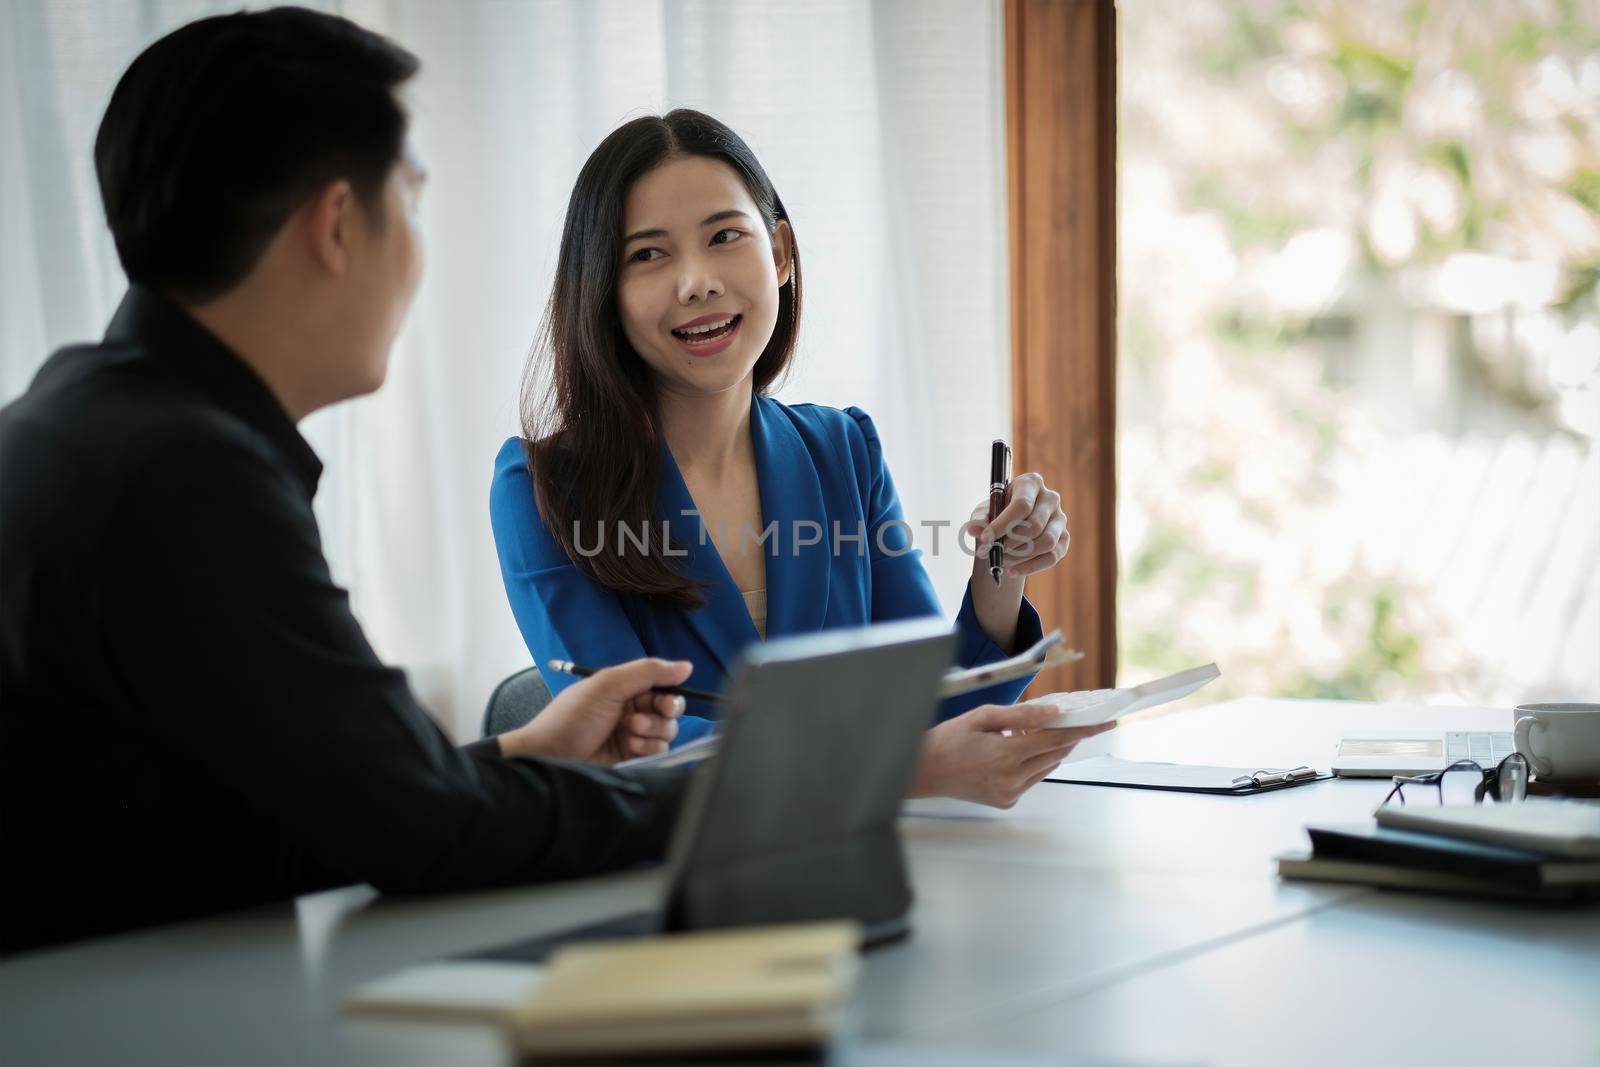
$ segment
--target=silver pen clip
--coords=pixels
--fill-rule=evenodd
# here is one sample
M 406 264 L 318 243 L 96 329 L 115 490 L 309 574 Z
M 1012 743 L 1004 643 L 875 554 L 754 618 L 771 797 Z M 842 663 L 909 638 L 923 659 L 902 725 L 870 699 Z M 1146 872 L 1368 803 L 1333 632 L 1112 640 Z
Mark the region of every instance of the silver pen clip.
M 1306 765 L 1278 772 L 1260 771 L 1233 779 L 1232 784 L 1236 786 L 1252 785 L 1257 788 L 1269 785 L 1308 780 L 1316 777 L 1317 771 Z

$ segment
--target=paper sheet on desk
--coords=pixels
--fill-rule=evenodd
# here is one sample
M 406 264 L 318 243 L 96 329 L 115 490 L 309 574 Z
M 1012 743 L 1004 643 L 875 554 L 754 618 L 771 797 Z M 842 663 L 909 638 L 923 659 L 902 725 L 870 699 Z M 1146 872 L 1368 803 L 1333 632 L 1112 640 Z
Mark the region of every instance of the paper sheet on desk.
M 544 965 L 466 960 L 447 960 L 417 964 L 355 988 L 342 1002 L 345 1013 L 360 1015 L 390 1015 L 468 1021 L 497 1022 L 529 999 L 544 980 Z

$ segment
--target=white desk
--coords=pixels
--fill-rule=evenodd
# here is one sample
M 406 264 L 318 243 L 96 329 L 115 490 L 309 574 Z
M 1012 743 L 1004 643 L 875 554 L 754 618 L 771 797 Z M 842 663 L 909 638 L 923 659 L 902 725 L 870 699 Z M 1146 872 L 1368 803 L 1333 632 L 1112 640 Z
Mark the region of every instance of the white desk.
M 1007 813 L 938 801 L 914 806 L 904 825 L 918 894 L 913 939 L 868 954 L 860 996 L 864 1038 L 847 1061 L 874 1063 L 1397 1063 L 1584 1065 L 1600 1064 L 1600 909 L 1537 909 L 1276 881 L 1270 856 L 1301 844 L 1306 821 L 1363 819 L 1382 796 L 1386 783 L 1334 781 L 1238 799 L 1045 783 Z M 342 1019 L 336 1005 L 347 989 L 410 962 L 535 934 L 644 905 L 652 899 L 657 876 L 646 872 L 551 887 L 406 901 L 377 900 L 368 889 L 338 890 L 279 907 L 99 941 L 0 963 L 0 1064 L 199 1063 L 501 1064 L 506 1060 L 494 1033 L 482 1029 Z M 1291 701 L 1240 701 L 1129 725 L 1084 746 L 1080 753 L 1238 765 L 1326 764 L 1337 736 L 1375 726 L 1507 727 L 1509 713 Z

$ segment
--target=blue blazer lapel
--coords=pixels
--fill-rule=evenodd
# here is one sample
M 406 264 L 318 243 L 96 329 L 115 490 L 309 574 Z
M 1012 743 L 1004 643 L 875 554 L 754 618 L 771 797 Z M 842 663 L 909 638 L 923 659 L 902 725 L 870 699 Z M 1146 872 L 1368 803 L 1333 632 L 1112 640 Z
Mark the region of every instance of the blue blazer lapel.
M 765 545 L 768 595 L 767 633 L 769 637 L 814 632 L 822 628 L 828 606 L 832 531 L 823 497 L 821 479 L 808 447 L 778 402 L 759 396 L 753 397 L 751 425 L 764 525 L 777 524 L 777 537 Z M 822 533 L 819 542 L 798 548 L 797 524 L 816 524 L 799 528 L 807 539 L 815 536 L 819 525 Z
M 669 560 L 685 574 L 704 583 L 701 590 L 708 600 L 700 609 L 685 612 L 684 616 L 722 668 L 724 675 L 741 650 L 759 640 L 742 597 L 705 527 L 670 450 L 663 441 L 662 449 L 663 459 L 661 482 L 657 497 L 658 514 L 668 525 L 670 541 L 687 555 Z M 691 678 L 690 685 L 699 685 Z

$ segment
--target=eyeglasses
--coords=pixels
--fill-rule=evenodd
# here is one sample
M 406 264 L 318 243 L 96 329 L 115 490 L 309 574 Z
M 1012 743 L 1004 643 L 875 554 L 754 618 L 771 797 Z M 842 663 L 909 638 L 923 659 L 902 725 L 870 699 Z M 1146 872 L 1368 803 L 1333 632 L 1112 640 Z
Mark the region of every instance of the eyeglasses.
M 1511 753 L 1491 770 L 1486 770 L 1476 762 L 1468 759 L 1458 760 L 1442 770 L 1411 776 L 1393 776 L 1394 786 L 1382 803 L 1386 804 L 1393 798 L 1405 803 L 1404 786 L 1434 786 L 1439 804 L 1480 804 L 1486 794 L 1499 804 L 1525 800 L 1529 775 L 1528 760 L 1519 753 Z

